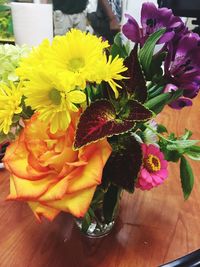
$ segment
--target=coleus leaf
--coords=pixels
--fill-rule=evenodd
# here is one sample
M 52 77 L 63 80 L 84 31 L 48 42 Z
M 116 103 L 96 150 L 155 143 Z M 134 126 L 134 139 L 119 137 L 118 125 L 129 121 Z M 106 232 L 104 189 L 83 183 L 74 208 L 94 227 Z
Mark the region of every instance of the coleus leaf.
M 153 114 L 152 113 L 149 109 L 145 107 L 140 103 L 134 100 L 129 100 L 125 106 L 125 107 L 121 116 L 121 118 L 126 119 L 124 120 L 135 121 L 145 121 L 151 118 Z
M 107 100 L 103 99 L 92 103 L 83 113 L 80 118 L 77 128 L 74 144 L 74 149 L 78 149 L 85 145 L 103 138 L 108 137 L 119 134 L 124 133 L 132 129 L 135 125 L 135 121 L 143 121 L 149 119 L 152 115 L 151 111 L 150 111 L 141 104 L 136 101 L 130 100 L 127 103 L 119 113 L 117 112 L 113 104 Z
M 134 185 L 141 167 L 142 163 L 142 151 L 140 143 L 136 141 L 133 136 L 126 134 L 128 135 L 121 135 L 117 137 L 117 141 L 112 145 L 113 151 L 106 164 L 103 170 L 103 184 L 110 182 L 130 192 L 134 192 Z
M 138 45 L 135 45 L 134 49 L 132 51 L 129 56 L 124 60 L 124 64 L 127 68 L 127 71 L 122 74 L 126 77 L 129 77 L 129 79 L 123 80 L 123 84 L 125 87 L 127 91 L 131 96 L 133 98 L 137 100 L 142 103 L 146 102 L 147 96 L 147 90 L 146 83 L 141 66 L 139 61 L 137 52 L 138 50 Z

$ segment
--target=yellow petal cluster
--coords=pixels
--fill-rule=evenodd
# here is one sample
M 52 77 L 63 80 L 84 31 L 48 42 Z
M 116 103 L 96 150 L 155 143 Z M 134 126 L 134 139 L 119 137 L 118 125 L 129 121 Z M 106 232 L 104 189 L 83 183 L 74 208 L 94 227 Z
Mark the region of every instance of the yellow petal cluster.
M 74 28 L 64 36 L 56 36 L 51 44 L 46 40 L 37 48 L 33 50 L 29 57 L 22 60 L 20 66 L 17 70 L 17 74 L 26 81 L 25 83 L 24 94 L 26 97 L 25 103 L 38 113 L 40 119 L 49 123 L 51 132 L 54 133 L 58 130 L 66 130 L 71 120 L 71 112 L 76 112 L 82 104 L 86 101 L 85 90 L 87 83 L 100 83 L 103 81 L 108 81 L 117 98 L 118 94 L 117 88 L 121 88 L 116 82 L 124 78 L 120 73 L 124 72 L 126 69 L 123 65 L 123 60 L 117 57 L 115 59 L 107 58 L 105 50 L 109 47 L 108 42 L 88 33 L 82 32 Z
M 22 82 L 17 85 L 11 82 L 9 86 L 5 84 L 1 83 L 0 86 L 0 133 L 1 131 L 5 134 L 9 134 L 10 127 L 12 124 L 13 117 L 16 113 L 17 114 L 21 113 L 22 109 L 20 105 L 21 104 L 22 92 Z

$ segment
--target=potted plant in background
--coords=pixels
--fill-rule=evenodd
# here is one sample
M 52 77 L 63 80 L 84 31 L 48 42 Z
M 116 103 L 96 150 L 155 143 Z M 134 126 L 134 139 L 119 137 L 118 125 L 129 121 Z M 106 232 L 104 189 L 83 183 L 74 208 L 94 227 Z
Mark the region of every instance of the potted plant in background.
M 119 201 L 123 190 L 133 193 L 135 189 L 150 190 L 162 184 L 168 176 L 168 161 L 177 162 L 180 167 L 180 175 L 184 198 L 187 199 L 192 191 L 194 179 L 191 167 L 186 157 L 196 160 L 200 160 L 200 148 L 197 144 L 198 140 L 191 140 L 192 132 L 186 129 L 180 137 L 168 132 L 165 126 L 156 123 L 156 117 L 167 104 L 176 109 L 192 105 L 192 99 L 198 94 L 200 82 L 199 36 L 188 31 L 179 17 L 175 17 L 170 10 L 164 8 L 158 9 L 153 3 L 146 3 L 142 5 L 141 26 L 128 14 L 127 21 L 122 30 L 125 36 L 135 43 L 133 49 L 123 41 L 120 34 L 116 35 L 114 44 L 110 46 L 101 38 L 73 29 L 64 36 L 56 36 L 52 43 L 45 40 L 26 57 L 21 60 L 16 72 L 20 80 L 9 85 L 1 85 L 0 98 L 0 129 L 6 137 L 14 127 L 19 133 L 8 147 L 3 161 L 10 174 L 10 189 L 9 200 L 26 201 L 39 221 L 44 217 L 52 221 L 62 211 L 72 213 L 77 219 L 77 223 L 82 232 L 94 237 L 103 236 L 111 230 L 117 213 Z M 154 55 L 154 49 L 157 44 L 163 44 L 162 48 Z
M 9 40 L 13 41 L 13 27 L 12 23 L 11 10 L 9 4 L 8 6 L 8 1 L 4 0 L 1 0 L 0 3 L 0 41 Z

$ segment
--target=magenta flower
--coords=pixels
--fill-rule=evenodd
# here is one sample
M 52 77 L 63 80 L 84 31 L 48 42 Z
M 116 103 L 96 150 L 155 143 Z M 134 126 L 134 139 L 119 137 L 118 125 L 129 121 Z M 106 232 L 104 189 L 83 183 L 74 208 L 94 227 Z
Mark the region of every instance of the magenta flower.
M 183 23 L 181 19 L 178 17 L 174 16 L 171 10 L 167 8 L 158 8 L 152 3 L 147 2 L 142 5 L 141 16 L 141 23 L 142 27 L 140 28 L 137 22 L 132 16 L 128 15 L 125 16 L 128 20 L 126 24 L 122 27 L 122 31 L 127 38 L 136 43 L 140 43 L 142 47 L 146 40 L 149 36 L 150 35 L 155 32 L 162 28 L 166 28 L 166 32 L 163 35 L 158 42 L 159 43 L 165 43 L 172 39 L 173 38 L 175 34 L 175 30 L 176 30 L 181 27 L 182 27 Z
M 178 88 L 183 89 L 183 98 L 176 101 L 171 106 L 175 108 L 181 108 L 185 106 L 189 106 L 193 103 L 190 99 L 195 97 L 198 93 L 200 89 L 200 38 L 197 34 L 193 33 L 188 33 L 180 39 L 176 46 L 173 45 L 173 43 L 169 43 L 168 46 L 169 51 L 165 61 L 164 70 L 165 68 L 165 80 L 168 85 L 167 85 L 165 89 L 165 93 L 169 88 L 169 84 L 173 86 L 178 89 Z
M 167 166 L 167 162 L 164 158 L 164 157 L 163 153 L 159 150 L 159 148 L 151 144 L 151 145 L 142 144 L 143 158 L 143 163 L 141 171 L 140 171 L 136 185 L 136 187 L 141 189 L 142 190 L 149 190 L 163 183 L 165 179 L 166 179 L 168 175 Z

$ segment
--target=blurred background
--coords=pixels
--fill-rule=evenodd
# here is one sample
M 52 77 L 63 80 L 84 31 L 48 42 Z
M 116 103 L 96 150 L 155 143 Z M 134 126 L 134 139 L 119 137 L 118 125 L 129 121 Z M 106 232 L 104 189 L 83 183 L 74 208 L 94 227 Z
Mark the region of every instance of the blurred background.
M 200 23 L 200 0 L 152 0 L 150 1 L 161 6 L 166 6 L 173 9 L 177 14 L 182 16 L 189 29 L 192 30 L 195 28 L 199 31 L 197 27 Z M 14 43 L 13 22 L 11 14 L 11 10 L 10 6 L 11 2 L 43 4 L 47 3 L 52 4 L 52 0 L 17 0 L 13 1 L 5 0 L 0 0 L 0 43 Z M 131 14 L 139 22 L 141 6 L 143 2 L 147 2 L 144 0 L 122 0 L 122 18 L 121 23 L 122 25 L 125 21 L 124 13 Z M 88 5 L 87 12 L 94 12 L 97 5 L 97 0 L 89 0 Z M 92 32 L 90 25 L 88 25 L 88 30 Z M 192 17 L 194 13 L 194 18 Z M 43 22 L 45 19 L 43 17 Z M 26 28 L 26 25 L 23 26 Z

